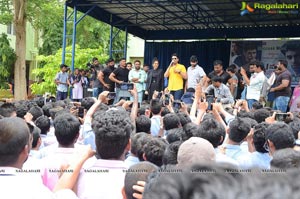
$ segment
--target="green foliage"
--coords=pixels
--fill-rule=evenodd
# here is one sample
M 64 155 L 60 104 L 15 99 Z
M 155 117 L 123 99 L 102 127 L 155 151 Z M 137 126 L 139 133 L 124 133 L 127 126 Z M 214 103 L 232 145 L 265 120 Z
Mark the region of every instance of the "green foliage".
M 0 23 L 3 24 L 10 24 L 12 22 L 13 18 L 13 13 L 11 7 L 12 9 L 12 2 L 9 0 L 0 0 Z
M 9 41 L 6 34 L 2 33 L 1 37 L 0 38 L 0 53 L 1 51 L 0 58 L 0 88 L 7 88 L 7 83 L 10 76 L 11 78 L 11 76 L 13 72 L 13 67 L 16 59 L 16 55 L 13 49 L 10 47 L 9 42 Z
M 43 94 L 46 92 L 50 92 L 54 94 L 56 90 L 56 86 L 54 82 L 55 76 L 60 70 L 59 65 L 61 64 L 61 60 L 62 48 L 56 52 L 55 55 L 44 56 L 42 55 L 37 58 L 44 65 L 32 71 L 38 77 L 40 77 L 43 81 L 36 83 L 31 85 L 32 92 L 35 94 Z M 93 57 L 98 57 L 100 63 L 104 63 L 108 57 L 102 48 L 95 49 L 85 48 L 86 49 L 80 48 L 78 44 L 76 47 L 76 52 L 74 68 L 86 69 L 86 63 L 90 62 Z M 67 52 L 65 64 L 69 66 L 71 65 L 71 54 Z M 66 50 L 71 52 L 71 45 Z

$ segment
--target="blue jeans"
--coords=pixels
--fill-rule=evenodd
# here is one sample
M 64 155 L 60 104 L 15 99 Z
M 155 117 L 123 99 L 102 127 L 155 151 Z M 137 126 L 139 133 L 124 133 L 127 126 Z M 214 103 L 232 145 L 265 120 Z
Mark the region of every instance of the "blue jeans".
M 183 96 L 183 89 L 179 89 L 181 90 L 174 91 L 170 91 L 170 94 L 172 94 L 174 98 L 174 100 L 181 100 L 182 94 Z
M 143 99 L 143 91 L 141 91 L 137 93 L 138 95 L 138 102 L 141 103 L 142 103 Z M 130 100 L 131 101 L 133 101 L 133 97 L 131 95 Z
M 99 98 L 98 97 L 100 93 L 101 93 L 103 89 L 101 88 L 93 88 L 93 97 Z
M 273 109 L 275 110 L 279 110 L 284 113 L 287 111 L 288 104 L 290 99 L 290 97 L 284 96 L 280 96 L 276 97 L 273 103 Z
M 245 86 L 241 94 L 241 99 L 246 99 L 247 87 Z
M 67 98 L 68 92 L 63 92 L 58 91 L 57 90 L 56 101 L 63 100 Z
M 248 106 L 249 107 L 247 108 L 252 109 L 253 103 L 258 101 L 254 99 L 249 99 L 247 100 Z

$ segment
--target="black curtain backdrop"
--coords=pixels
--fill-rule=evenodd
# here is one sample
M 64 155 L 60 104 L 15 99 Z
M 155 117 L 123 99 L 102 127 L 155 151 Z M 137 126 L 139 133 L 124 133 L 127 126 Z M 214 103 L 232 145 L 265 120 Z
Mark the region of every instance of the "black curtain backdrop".
M 169 65 L 171 61 L 171 57 L 174 52 L 178 55 L 181 64 L 183 64 L 186 68 L 190 66 L 189 60 L 192 54 L 198 56 L 198 64 L 204 69 L 207 74 L 213 70 L 213 61 L 218 59 L 223 61 L 224 70 L 228 66 L 230 54 L 230 49 L 231 41 L 199 41 L 195 42 L 145 42 L 145 48 L 144 63 L 149 65 L 152 69 L 152 58 L 157 57 L 160 63 L 159 68 L 161 68 L 165 71 Z

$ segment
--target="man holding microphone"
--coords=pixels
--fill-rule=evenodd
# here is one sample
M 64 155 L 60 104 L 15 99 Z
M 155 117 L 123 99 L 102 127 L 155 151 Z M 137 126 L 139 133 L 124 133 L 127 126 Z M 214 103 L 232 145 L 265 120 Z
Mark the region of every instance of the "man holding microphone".
M 164 77 L 169 78 L 168 85 L 168 87 L 167 88 L 174 97 L 174 100 L 180 100 L 183 94 L 184 82 L 187 78 L 186 69 L 184 65 L 180 64 L 179 63 L 179 59 L 176 53 L 175 52 L 172 56 L 172 60 L 169 66 L 164 74 Z

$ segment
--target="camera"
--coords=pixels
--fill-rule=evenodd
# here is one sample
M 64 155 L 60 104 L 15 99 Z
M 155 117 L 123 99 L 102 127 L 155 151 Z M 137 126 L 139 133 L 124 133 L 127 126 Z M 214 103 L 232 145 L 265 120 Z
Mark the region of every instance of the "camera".
M 83 118 L 84 116 L 84 107 L 78 107 L 78 117 Z
M 206 101 L 208 102 L 208 106 L 207 110 L 212 110 L 212 103 L 214 103 L 214 96 L 212 95 L 206 95 Z
M 120 89 L 123 90 L 133 90 L 134 86 L 133 83 L 123 83 L 120 85 Z
M 174 101 L 173 103 L 173 107 L 176 109 L 180 109 L 181 107 L 181 102 L 177 101 Z
M 160 99 L 162 96 L 162 92 L 159 92 L 157 95 L 157 99 Z
M 275 118 L 276 121 L 283 121 L 284 122 L 289 115 L 290 114 L 284 113 L 276 113 Z
M 165 106 L 170 104 L 170 94 L 165 94 L 164 104 Z

